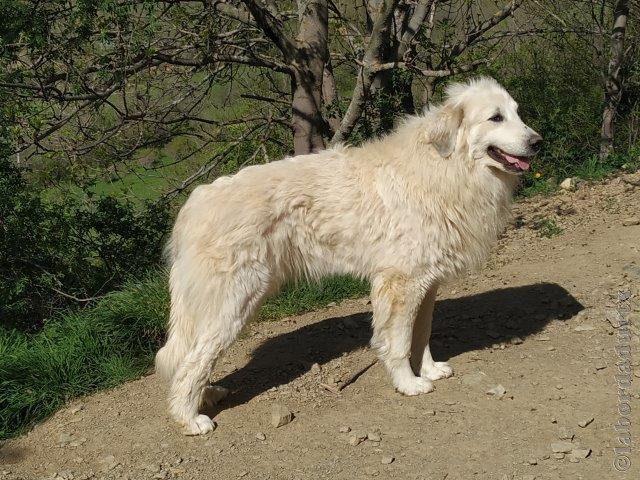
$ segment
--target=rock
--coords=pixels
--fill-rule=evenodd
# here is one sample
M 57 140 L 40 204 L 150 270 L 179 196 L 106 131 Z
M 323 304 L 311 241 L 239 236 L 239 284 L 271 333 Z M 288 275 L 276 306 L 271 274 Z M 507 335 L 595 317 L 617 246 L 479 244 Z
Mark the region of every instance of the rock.
M 72 441 L 67 445 L 70 447 L 78 447 L 84 444 L 87 440 L 87 439 L 83 437 Z
M 567 440 L 572 441 L 575 436 L 575 432 L 571 429 L 567 427 L 561 427 L 559 430 L 558 434 L 558 438 L 562 440 Z
M 622 223 L 623 226 L 631 226 L 640 225 L 640 217 L 631 217 L 623 220 Z
M 73 441 L 73 435 L 68 433 L 63 432 L 58 435 L 58 445 L 62 447 L 62 446 L 66 446 L 71 442 Z
M 569 455 L 568 458 L 569 462 L 572 463 L 579 463 L 579 459 L 576 457 L 572 455 Z
M 374 442 L 381 442 L 381 436 L 379 431 L 371 431 L 373 432 L 368 432 L 367 437 L 368 440 Z
M 631 291 L 627 289 L 625 290 L 623 290 L 618 293 L 618 300 L 622 302 L 624 302 L 630 299 L 631 295 Z
M 575 458 L 582 459 L 586 458 L 591 454 L 592 450 L 588 448 L 576 448 L 571 450 L 571 455 L 575 457 Z
M 569 442 L 555 442 L 551 444 L 551 448 L 554 453 L 570 453 L 573 448 L 573 445 Z
M 605 312 L 605 319 L 610 323 L 613 328 L 618 328 L 625 323 L 624 319 L 621 313 L 618 309 L 606 309 Z
M 342 321 L 345 328 L 350 329 L 357 329 L 359 325 L 358 324 L 354 319 L 350 318 L 346 318 Z
M 500 384 L 493 387 L 486 391 L 486 394 L 494 396 L 497 398 L 502 398 L 506 393 L 506 389 Z
M 85 408 L 85 405 L 83 404 L 79 404 L 69 409 L 69 413 L 74 414 L 76 414 L 81 411 Z
M 330 308 L 330 307 L 334 307 L 338 305 L 337 304 L 336 302 L 329 302 L 326 306 Z
M 266 439 L 266 435 L 263 433 L 262 432 L 258 432 L 256 435 L 256 438 L 261 441 L 267 440 Z
M 578 332 L 591 331 L 595 330 L 595 327 L 589 324 L 585 324 L 583 325 L 579 325 L 574 328 L 574 331 Z
M 556 459 L 560 460 L 565 458 L 565 454 L 563 453 L 555 453 L 551 456 L 555 459 Z
M 282 404 L 277 403 L 272 405 L 271 414 L 271 425 L 276 428 L 289 424 L 293 420 L 294 416 L 292 411 L 286 406 Z
M 530 465 L 536 465 L 538 464 L 538 460 L 535 458 L 531 458 L 526 462 Z
M 381 459 L 381 463 L 385 465 L 388 465 L 392 463 L 396 459 L 392 456 L 383 456 Z
M 513 345 L 519 345 L 523 343 L 523 339 L 517 336 L 515 336 L 509 340 L 509 343 Z
M 477 372 L 467 373 L 460 378 L 461 382 L 466 385 L 471 386 L 478 385 L 486 379 L 486 373 L 479 371 Z
M 104 456 L 100 458 L 99 462 L 103 467 L 103 471 L 108 471 L 114 469 L 118 464 L 114 456 L 109 454 Z
M 629 264 L 625 266 L 624 265 L 623 270 L 627 275 L 640 279 L 640 266 L 632 264 Z
M 349 444 L 353 446 L 357 446 L 358 445 L 368 438 L 368 437 L 367 433 L 359 431 L 355 431 L 350 435 L 349 440 Z
M 321 366 L 317 363 L 313 363 L 310 368 L 311 372 L 315 374 L 319 374 L 322 370 Z
M 340 433 L 349 433 L 351 430 L 352 429 L 348 426 L 341 426 L 339 430 Z
M 582 428 L 586 428 L 589 425 L 594 421 L 594 417 L 590 417 L 590 418 L 583 420 L 582 420 L 578 422 L 578 426 Z
M 603 360 L 599 360 L 595 362 L 595 366 L 594 364 L 596 370 L 602 370 L 607 368 L 607 365 L 605 361 Z
M 562 181 L 559 185 L 560 188 L 564 190 L 571 190 L 575 188 L 576 184 L 575 180 L 573 178 L 569 177 Z

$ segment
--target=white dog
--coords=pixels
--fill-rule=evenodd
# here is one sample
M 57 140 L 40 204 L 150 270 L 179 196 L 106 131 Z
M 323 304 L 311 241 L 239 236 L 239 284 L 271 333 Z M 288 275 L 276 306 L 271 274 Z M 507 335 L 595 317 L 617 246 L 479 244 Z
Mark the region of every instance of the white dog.
M 169 336 L 156 358 L 157 370 L 170 381 L 170 413 L 189 434 L 205 434 L 215 427 L 210 417 L 198 414 L 213 363 L 232 342 L 263 301 L 289 279 L 314 279 L 333 274 L 350 274 L 369 279 L 372 285 L 373 335 L 371 342 L 398 392 L 411 396 L 434 390 L 432 381 L 453 375 L 448 363 L 433 361 L 428 345 L 437 286 L 482 263 L 507 222 L 513 190 L 543 139 L 519 119 L 516 101 L 494 80 L 486 77 L 449 86 L 444 103 L 408 120 L 392 134 L 357 147 L 337 147 L 322 152 L 245 168 L 239 173 L 196 188 L 179 213 L 169 244 L 171 305 Z

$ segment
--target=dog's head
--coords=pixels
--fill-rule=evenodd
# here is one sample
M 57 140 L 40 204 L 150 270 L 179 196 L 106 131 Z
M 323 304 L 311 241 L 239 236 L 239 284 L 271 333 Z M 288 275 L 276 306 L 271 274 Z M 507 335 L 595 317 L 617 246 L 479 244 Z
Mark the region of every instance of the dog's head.
M 466 149 L 471 159 L 481 165 L 513 174 L 519 174 L 527 170 L 531 159 L 538 151 L 542 142 L 542 137 L 523 122 L 518 115 L 518 106 L 505 89 L 492 79 L 484 77 L 464 83 L 454 83 L 447 88 L 445 102 L 441 105 L 430 109 L 427 115 L 430 119 L 426 134 L 428 139 L 443 157 L 448 157 L 458 150 Z

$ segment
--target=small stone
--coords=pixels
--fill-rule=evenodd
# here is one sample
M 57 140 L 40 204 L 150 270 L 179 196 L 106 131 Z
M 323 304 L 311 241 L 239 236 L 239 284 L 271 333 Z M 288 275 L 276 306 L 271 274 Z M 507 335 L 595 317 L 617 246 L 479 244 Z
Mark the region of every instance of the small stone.
M 551 456 L 555 459 L 556 459 L 560 460 L 565 458 L 565 454 L 563 453 L 555 453 Z
M 486 373 L 479 371 L 477 372 L 473 372 L 464 374 L 459 380 L 464 384 L 470 386 L 478 385 L 486 379 Z
M 72 440 L 73 442 L 73 435 L 63 432 L 59 434 L 58 439 L 58 445 L 60 446 L 64 446 L 68 445 Z
M 502 398 L 506 393 L 506 389 L 500 384 L 493 387 L 486 391 L 486 394 L 494 396 L 497 398 Z
M 578 422 L 578 426 L 582 428 L 586 428 L 589 425 L 594 421 L 594 417 L 590 417 L 590 418 L 583 420 L 582 420 Z
M 551 448 L 554 453 L 569 453 L 573 449 L 573 445 L 569 442 L 555 442 L 551 444 Z
M 513 345 L 519 345 L 523 343 L 523 339 L 517 336 L 514 337 L 509 340 L 509 342 Z
M 356 446 L 358 445 L 363 441 L 355 435 L 351 435 L 349 438 L 349 444 L 352 446 Z
M 372 431 L 367 434 L 367 438 L 369 441 L 376 442 L 381 442 L 381 436 L 379 431 Z
M 106 456 L 101 457 L 100 462 L 103 466 L 103 470 L 106 471 L 114 469 L 118 464 L 115 459 L 116 458 L 112 455 L 106 455 Z
M 607 365 L 605 361 L 603 360 L 598 360 L 597 362 L 596 360 L 595 366 L 594 364 L 596 370 L 602 370 L 607 368 Z
M 241 478 L 247 475 L 248 475 L 248 471 L 242 471 L 239 475 L 238 473 L 238 477 Z
M 148 471 L 152 473 L 156 473 L 160 472 L 161 468 L 161 465 L 159 464 L 154 463 L 152 464 L 145 464 L 143 467 L 143 469 Z
M 619 292 L 618 293 L 618 300 L 622 302 L 624 302 L 630 299 L 631 297 L 631 291 L 629 290 L 624 290 Z
M 622 225 L 625 226 L 631 226 L 640 225 L 640 217 L 632 217 L 625 219 L 622 221 Z
M 564 190 L 571 190 L 576 187 L 575 186 L 575 182 L 573 178 L 569 177 L 564 180 L 560 183 L 559 187 Z
M 87 439 L 83 437 L 72 441 L 67 445 L 70 447 L 78 447 L 84 444 L 87 440 Z
M 575 448 L 577 449 L 572 449 L 571 454 L 573 456 L 577 458 L 582 459 L 586 458 L 591 454 L 592 450 L 588 448 Z
M 579 463 L 579 459 L 576 457 L 572 455 L 569 455 L 568 458 L 569 462 L 572 463 Z
M 312 373 L 317 374 L 321 372 L 322 370 L 321 366 L 317 363 L 313 363 L 310 369 Z
M 348 426 L 341 426 L 339 430 L 340 433 L 349 433 L 351 430 L 352 429 Z
M 573 430 L 567 427 L 561 427 L 559 430 L 558 434 L 558 438 L 562 440 L 567 440 L 572 441 L 575 436 L 575 434 Z
M 381 459 L 381 463 L 385 465 L 388 465 L 394 462 L 395 458 L 392 456 L 383 456 Z
M 583 324 L 585 325 L 579 325 L 574 328 L 574 331 L 578 332 L 591 331 L 595 330 L 595 327 L 591 325 L 587 324 Z
M 538 460 L 535 458 L 531 458 L 526 462 L 530 465 L 536 465 L 538 464 Z
M 334 307 L 338 304 L 335 302 L 329 302 L 327 305 L 327 307 Z
M 273 404 L 271 412 L 271 425 L 276 428 L 289 424 L 293 420 L 294 416 L 292 411 L 286 406 L 282 404 L 277 403 Z
M 605 319 L 610 323 L 613 328 L 618 328 L 625 323 L 624 319 L 621 314 L 619 310 L 615 309 L 606 309 L 605 312 Z
M 69 409 L 69 413 L 74 414 L 76 414 L 81 411 L 85 408 L 85 405 L 83 404 L 79 404 Z
M 263 432 L 260 432 L 256 433 L 256 438 L 261 441 L 262 441 L 266 440 L 266 436 Z

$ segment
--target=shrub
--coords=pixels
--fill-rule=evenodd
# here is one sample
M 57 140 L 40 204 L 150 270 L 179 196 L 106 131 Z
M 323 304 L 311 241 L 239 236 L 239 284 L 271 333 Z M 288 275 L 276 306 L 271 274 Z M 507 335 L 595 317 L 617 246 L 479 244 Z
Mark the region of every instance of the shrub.
M 119 285 L 130 275 L 140 275 L 157 262 L 160 257 L 163 236 L 168 227 L 169 215 L 167 207 L 149 204 L 140 209 L 126 199 L 87 196 L 82 199 L 71 195 L 45 200 L 26 182 L 20 171 L 5 158 L 0 158 L 0 318 L 5 326 L 12 326 L 27 330 L 39 327 L 43 321 L 59 309 L 78 305 L 77 299 L 101 295 Z

